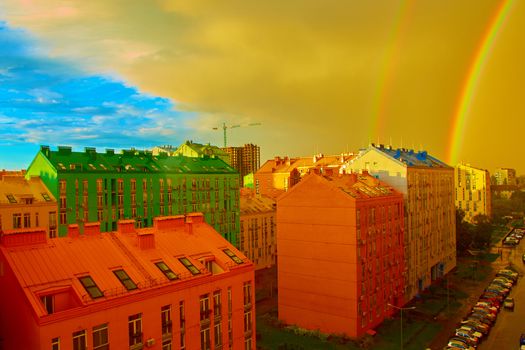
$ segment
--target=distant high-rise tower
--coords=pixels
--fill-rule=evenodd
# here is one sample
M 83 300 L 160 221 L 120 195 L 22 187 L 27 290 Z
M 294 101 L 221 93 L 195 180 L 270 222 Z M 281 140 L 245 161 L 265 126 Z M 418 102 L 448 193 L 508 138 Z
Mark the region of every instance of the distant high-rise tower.
M 221 149 L 230 155 L 230 165 L 237 170 L 240 174 L 242 179 L 246 174 L 255 173 L 259 169 L 260 165 L 260 147 L 256 145 L 252 144 L 246 144 L 242 147 L 226 147 Z

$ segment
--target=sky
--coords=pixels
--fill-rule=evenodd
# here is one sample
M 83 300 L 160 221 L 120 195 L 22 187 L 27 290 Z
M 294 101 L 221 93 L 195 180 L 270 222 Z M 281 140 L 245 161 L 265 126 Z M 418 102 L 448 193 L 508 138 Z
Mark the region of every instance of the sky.
M 525 64 L 525 2 L 517 0 L 383 0 L 369 1 L 265 0 L 186 1 L 172 0 L 102 0 L 80 1 L 50 0 L 0 0 L 0 168 L 26 168 L 41 145 L 110 148 L 146 148 L 161 144 L 178 145 L 185 140 L 222 145 L 222 131 L 212 129 L 223 124 L 243 126 L 228 131 L 228 145 L 259 144 L 263 161 L 276 155 L 310 156 L 316 153 L 335 154 L 365 147 L 371 142 L 424 150 L 452 165 L 460 161 L 493 171 L 496 167 L 513 167 L 525 173 L 521 143 L 525 122 Z

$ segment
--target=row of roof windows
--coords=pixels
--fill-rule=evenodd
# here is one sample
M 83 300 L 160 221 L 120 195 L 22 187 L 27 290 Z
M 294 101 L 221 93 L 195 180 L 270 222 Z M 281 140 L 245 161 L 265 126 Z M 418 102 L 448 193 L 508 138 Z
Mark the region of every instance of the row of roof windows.
M 78 278 L 79 280 L 93 300 L 104 296 L 104 294 L 96 284 L 90 275 Z M 128 291 L 137 289 L 137 285 L 124 270 L 121 269 L 113 271 L 115 275 Z M 170 281 L 179 279 L 179 277 L 164 261 L 160 261 L 155 263 L 155 264 L 159 269 Z M 188 258 L 184 257 L 178 259 L 185 268 L 194 276 L 199 274 L 202 272 L 193 264 L 192 264 Z M 222 251 L 237 264 L 241 264 L 244 262 L 229 249 L 225 249 Z
M 19 203 L 13 194 L 6 194 L 6 197 L 9 202 L 9 203 L 14 204 Z M 51 200 L 50 195 L 49 197 L 48 193 L 43 192 L 41 194 L 43 198 L 46 202 L 50 202 Z M 32 202 L 33 198 L 23 198 L 24 202 L 24 204 L 32 204 Z

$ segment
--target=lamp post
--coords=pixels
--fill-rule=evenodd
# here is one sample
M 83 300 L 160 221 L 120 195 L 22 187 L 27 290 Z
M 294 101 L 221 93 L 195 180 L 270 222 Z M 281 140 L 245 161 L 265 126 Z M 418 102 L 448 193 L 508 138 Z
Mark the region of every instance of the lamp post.
M 404 343 L 403 342 L 403 311 L 406 310 L 412 310 L 417 308 L 415 307 L 407 307 L 405 308 L 396 306 L 389 303 L 387 303 L 387 305 L 393 308 L 400 310 L 400 321 L 401 325 L 400 330 L 400 349 L 403 350 Z

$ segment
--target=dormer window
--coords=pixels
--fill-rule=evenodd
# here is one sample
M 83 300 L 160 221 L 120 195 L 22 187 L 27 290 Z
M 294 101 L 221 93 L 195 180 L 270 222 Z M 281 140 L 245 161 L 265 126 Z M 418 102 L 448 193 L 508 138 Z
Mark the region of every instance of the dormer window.
M 229 249 L 223 249 L 223 252 L 229 257 L 237 264 L 242 264 L 243 262 L 242 260 Z
M 47 314 L 51 314 L 54 313 L 54 296 L 52 295 L 45 295 L 40 298 L 46 310 Z
M 46 202 L 52 201 L 51 200 L 50 196 L 46 193 L 41 193 L 42 196 Z
M 15 196 L 11 194 L 7 194 L 6 196 L 9 202 L 9 203 L 13 204 L 18 202 L 17 201 L 15 197 L 13 197 Z
M 90 296 L 94 299 L 98 298 L 103 297 L 103 293 L 95 283 L 91 277 L 92 276 L 83 276 L 85 277 L 80 277 L 79 280 Z
M 164 274 L 169 280 L 173 280 L 178 279 L 178 276 L 162 261 L 156 263 L 155 264 Z
M 124 270 L 121 269 L 119 270 L 112 271 L 115 275 L 124 286 L 127 290 L 132 290 L 137 289 L 137 286 L 129 276 Z
M 193 274 L 191 275 L 196 275 L 201 273 L 200 270 L 191 263 L 188 258 L 179 258 L 179 261 Z

